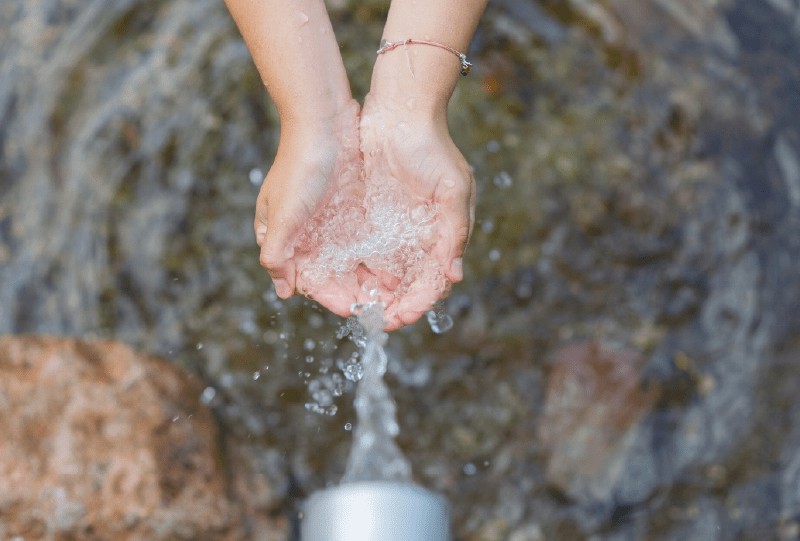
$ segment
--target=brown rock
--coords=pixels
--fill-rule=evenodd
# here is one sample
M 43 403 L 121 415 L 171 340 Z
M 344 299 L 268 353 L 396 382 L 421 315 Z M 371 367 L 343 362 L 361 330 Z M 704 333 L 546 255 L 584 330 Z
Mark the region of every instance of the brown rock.
M 0 340 L 0 539 L 48 540 L 52 539 L 175 540 L 179 539 L 208 540 L 244 539 L 250 536 L 238 526 L 243 523 L 239 506 L 227 497 L 227 485 L 217 444 L 218 433 L 210 413 L 198 400 L 200 384 L 169 363 L 137 354 L 124 345 L 109 341 L 88 342 L 63 338 L 5 338 Z
M 566 346 L 557 355 L 548 384 L 544 412 L 540 422 L 540 439 L 548 455 L 546 474 L 549 482 L 566 494 L 578 500 L 607 500 L 623 474 L 636 433 L 644 416 L 651 410 L 659 395 L 657 387 L 643 387 L 640 377 L 641 358 L 635 351 L 607 349 L 594 341 Z

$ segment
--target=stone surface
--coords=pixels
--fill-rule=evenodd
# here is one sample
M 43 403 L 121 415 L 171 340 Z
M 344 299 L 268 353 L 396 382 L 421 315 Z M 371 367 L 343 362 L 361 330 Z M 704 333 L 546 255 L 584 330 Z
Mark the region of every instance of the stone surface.
M 244 539 L 248 536 L 240 506 L 228 496 L 229 482 L 222 467 L 218 431 L 209 410 L 198 401 L 202 387 L 175 366 L 154 358 L 140 355 L 124 345 L 110 341 L 87 342 L 68 338 L 2 337 L 0 345 L 0 539 L 113 539 L 117 540 Z
M 643 420 L 654 405 L 659 395 L 658 387 L 644 387 L 640 377 L 641 356 L 633 351 L 611 349 L 594 342 L 586 342 L 567 346 L 558 352 L 549 381 L 543 415 L 539 426 L 541 439 L 547 453 L 546 476 L 548 481 L 571 498 L 584 502 L 601 502 L 610 500 L 620 489 L 620 484 L 628 472 L 638 468 L 637 474 L 649 480 L 646 484 L 653 487 L 656 480 L 652 465 L 642 468 L 634 458 L 639 431 L 646 430 Z

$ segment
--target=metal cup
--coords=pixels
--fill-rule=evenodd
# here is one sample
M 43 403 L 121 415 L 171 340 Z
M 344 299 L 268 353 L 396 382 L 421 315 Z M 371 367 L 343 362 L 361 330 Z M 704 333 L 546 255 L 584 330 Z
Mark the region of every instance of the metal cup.
M 301 528 L 301 541 L 450 541 L 449 512 L 448 504 L 443 497 L 416 485 L 391 482 L 360 482 L 345 484 L 315 493 L 305 502 Z

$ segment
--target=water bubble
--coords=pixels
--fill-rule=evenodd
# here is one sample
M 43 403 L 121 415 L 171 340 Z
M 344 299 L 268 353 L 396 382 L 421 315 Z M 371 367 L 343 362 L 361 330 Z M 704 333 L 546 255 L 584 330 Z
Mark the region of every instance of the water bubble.
M 494 222 L 491 220 L 483 220 L 481 224 L 481 229 L 485 234 L 491 233 L 494 229 Z
M 501 252 L 497 249 L 491 249 L 488 254 L 489 261 L 496 262 L 500 259 L 501 255 Z
M 314 350 L 316 346 L 316 342 L 312 339 L 307 337 L 304 341 L 304 348 L 306 351 L 310 351 Z
M 308 322 L 310 327 L 314 329 L 319 329 L 323 325 L 324 321 L 323 317 L 318 314 L 311 314 L 308 318 Z
M 465 475 L 471 476 L 476 474 L 477 472 L 477 468 L 474 463 L 469 462 L 471 463 L 466 463 L 463 467 L 463 471 Z
M 209 405 L 213 401 L 217 393 L 213 387 L 209 386 L 202 391 L 201 400 L 204 404 Z
M 204 346 L 202 342 L 200 342 L 196 344 L 196 349 L 198 350 L 202 350 Z
M 347 422 L 349 423 L 345 423 L 344 428 L 345 431 L 351 431 L 353 427 L 352 424 L 353 423 Z
M 258 187 L 263 183 L 264 178 L 264 174 L 260 168 L 252 168 L 249 173 L 249 180 L 252 185 Z
M 338 373 L 333 373 L 330 379 L 330 386 L 332 394 L 337 397 L 342 396 L 344 392 L 345 388 L 345 381 L 342 375 Z
M 450 315 L 440 311 L 431 310 L 426 313 L 426 317 L 432 331 L 437 334 L 442 334 L 450 330 L 453 326 L 453 321 Z
M 285 332 L 281 332 L 280 334 L 279 332 L 279 339 L 284 341 L 287 340 L 287 335 Z
M 487 142 L 486 146 L 486 150 L 490 153 L 494 153 L 498 152 L 501 148 L 501 144 L 496 140 L 491 140 Z
M 513 183 L 513 180 L 508 172 L 502 170 L 499 174 L 494 177 L 493 181 L 494 185 L 502 189 L 505 189 L 511 187 Z
M 235 386 L 236 380 L 235 376 L 231 373 L 225 373 L 221 375 L 219 381 L 221 386 L 225 388 L 231 388 Z
M 337 329 L 336 336 L 337 339 L 342 339 L 350 334 L 351 330 L 349 326 L 346 324 L 344 324 Z
M 261 376 L 261 372 L 259 371 L 254 371 L 252 375 L 252 379 L 255 381 L 259 380 Z
M 364 370 L 363 369 L 363 364 L 356 362 L 352 363 L 348 363 L 345 367 L 343 371 L 345 378 L 350 381 L 357 382 L 362 379 Z
M 312 380 L 308 386 L 308 390 L 315 402 L 321 406 L 327 407 L 333 403 L 333 395 L 323 383 L 321 380 Z
M 305 362 L 308 364 L 312 364 L 314 362 L 315 358 L 311 355 L 307 355 L 305 358 Z
M 318 404 L 313 402 L 309 402 L 304 405 L 305 409 L 311 412 L 327 416 L 333 416 L 338 412 L 338 407 L 334 404 L 327 406 L 321 406 Z

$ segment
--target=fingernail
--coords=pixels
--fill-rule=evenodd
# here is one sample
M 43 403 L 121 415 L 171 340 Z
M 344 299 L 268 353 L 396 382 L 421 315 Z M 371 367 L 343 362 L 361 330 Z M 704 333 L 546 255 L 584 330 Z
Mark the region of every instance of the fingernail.
M 292 293 L 291 288 L 288 282 L 284 279 L 274 279 L 274 285 L 276 293 L 280 298 L 285 299 L 289 298 Z
M 258 245 L 262 245 L 267 232 L 267 226 L 265 225 L 259 225 L 256 230 L 256 240 Z
M 450 272 L 451 277 L 455 281 L 459 281 L 463 279 L 463 258 L 455 258 L 451 263 Z

